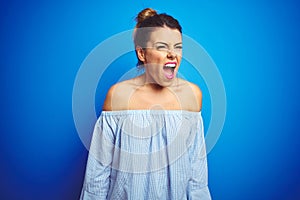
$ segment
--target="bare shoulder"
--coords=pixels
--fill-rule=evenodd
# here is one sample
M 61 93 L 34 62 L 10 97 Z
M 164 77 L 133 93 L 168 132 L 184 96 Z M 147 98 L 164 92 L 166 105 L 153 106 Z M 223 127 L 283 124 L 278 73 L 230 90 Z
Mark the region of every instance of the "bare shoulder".
M 113 95 L 115 91 L 116 87 L 117 89 L 117 84 L 116 84 L 111 87 L 110 88 L 107 93 L 106 96 L 103 106 L 102 110 L 105 111 L 111 111 L 112 109 L 112 102 L 111 104 L 113 96 Z
M 179 90 L 183 100 L 185 107 L 189 110 L 198 112 L 201 110 L 202 106 L 202 92 L 198 85 L 195 84 L 191 82 L 181 79 L 179 81 L 180 90 Z
M 132 80 L 128 80 L 113 85 L 108 91 L 103 106 L 103 111 L 123 110 L 127 109 L 128 105 L 128 101 L 134 89 L 134 87 L 132 83 Z
M 202 92 L 198 85 L 194 84 L 195 83 L 188 82 L 188 83 L 192 89 L 194 94 L 195 94 L 195 95 L 197 99 L 198 100 L 202 102 Z

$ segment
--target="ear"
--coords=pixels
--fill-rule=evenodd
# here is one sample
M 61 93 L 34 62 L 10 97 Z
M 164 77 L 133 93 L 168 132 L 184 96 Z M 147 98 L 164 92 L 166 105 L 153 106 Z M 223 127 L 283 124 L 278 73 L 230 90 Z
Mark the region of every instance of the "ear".
M 135 48 L 138 59 L 142 62 L 145 62 L 145 52 L 143 48 L 139 46 L 135 46 L 137 47 Z

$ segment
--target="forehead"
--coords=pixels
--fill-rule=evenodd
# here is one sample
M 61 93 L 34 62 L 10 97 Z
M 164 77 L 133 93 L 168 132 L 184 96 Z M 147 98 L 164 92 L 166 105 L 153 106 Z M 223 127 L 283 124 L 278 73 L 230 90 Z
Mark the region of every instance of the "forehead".
M 171 29 L 167 27 L 160 27 L 153 29 L 153 31 L 151 33 L 149 38 L 149 42 L 155 43 L 156 42 L 176 43 L 182 42 L 182 37 L 180 32 L 176 29 Z

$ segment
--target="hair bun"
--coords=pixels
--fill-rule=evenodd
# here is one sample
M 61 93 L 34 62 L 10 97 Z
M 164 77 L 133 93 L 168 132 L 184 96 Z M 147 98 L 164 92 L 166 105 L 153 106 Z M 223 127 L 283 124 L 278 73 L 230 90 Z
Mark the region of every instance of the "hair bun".
M 142 22 L 146 19 L 155 15 L 157 15 L 157 13 L 154 9 L 150 8 L 147 8 L 145 9 L 141 11 L 140 11 L 135 20 L 136 20 L 137 24 L 136 23 L 136 28 L 138 28 Z

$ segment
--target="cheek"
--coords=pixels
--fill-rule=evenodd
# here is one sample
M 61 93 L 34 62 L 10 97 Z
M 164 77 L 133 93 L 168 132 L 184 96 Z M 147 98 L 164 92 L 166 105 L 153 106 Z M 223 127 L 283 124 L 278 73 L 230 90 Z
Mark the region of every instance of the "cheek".
M 162 52 L 161 52 L 155 51 L 157 52 L 152 52 L 148 54 L 147 59 L 148 63 L 160 63 L 160 61 L 161 61 L 166 57 L 166 53 Z
M 177 58 L 181 60 L 182 56 L 182 51 L 181 51 L 177 53 L 176 54 Z
M 180 65 L 181 64 L 182 58 L 181 54 L 180 57 L 178 54 L 177 56 L 177 61 Z

